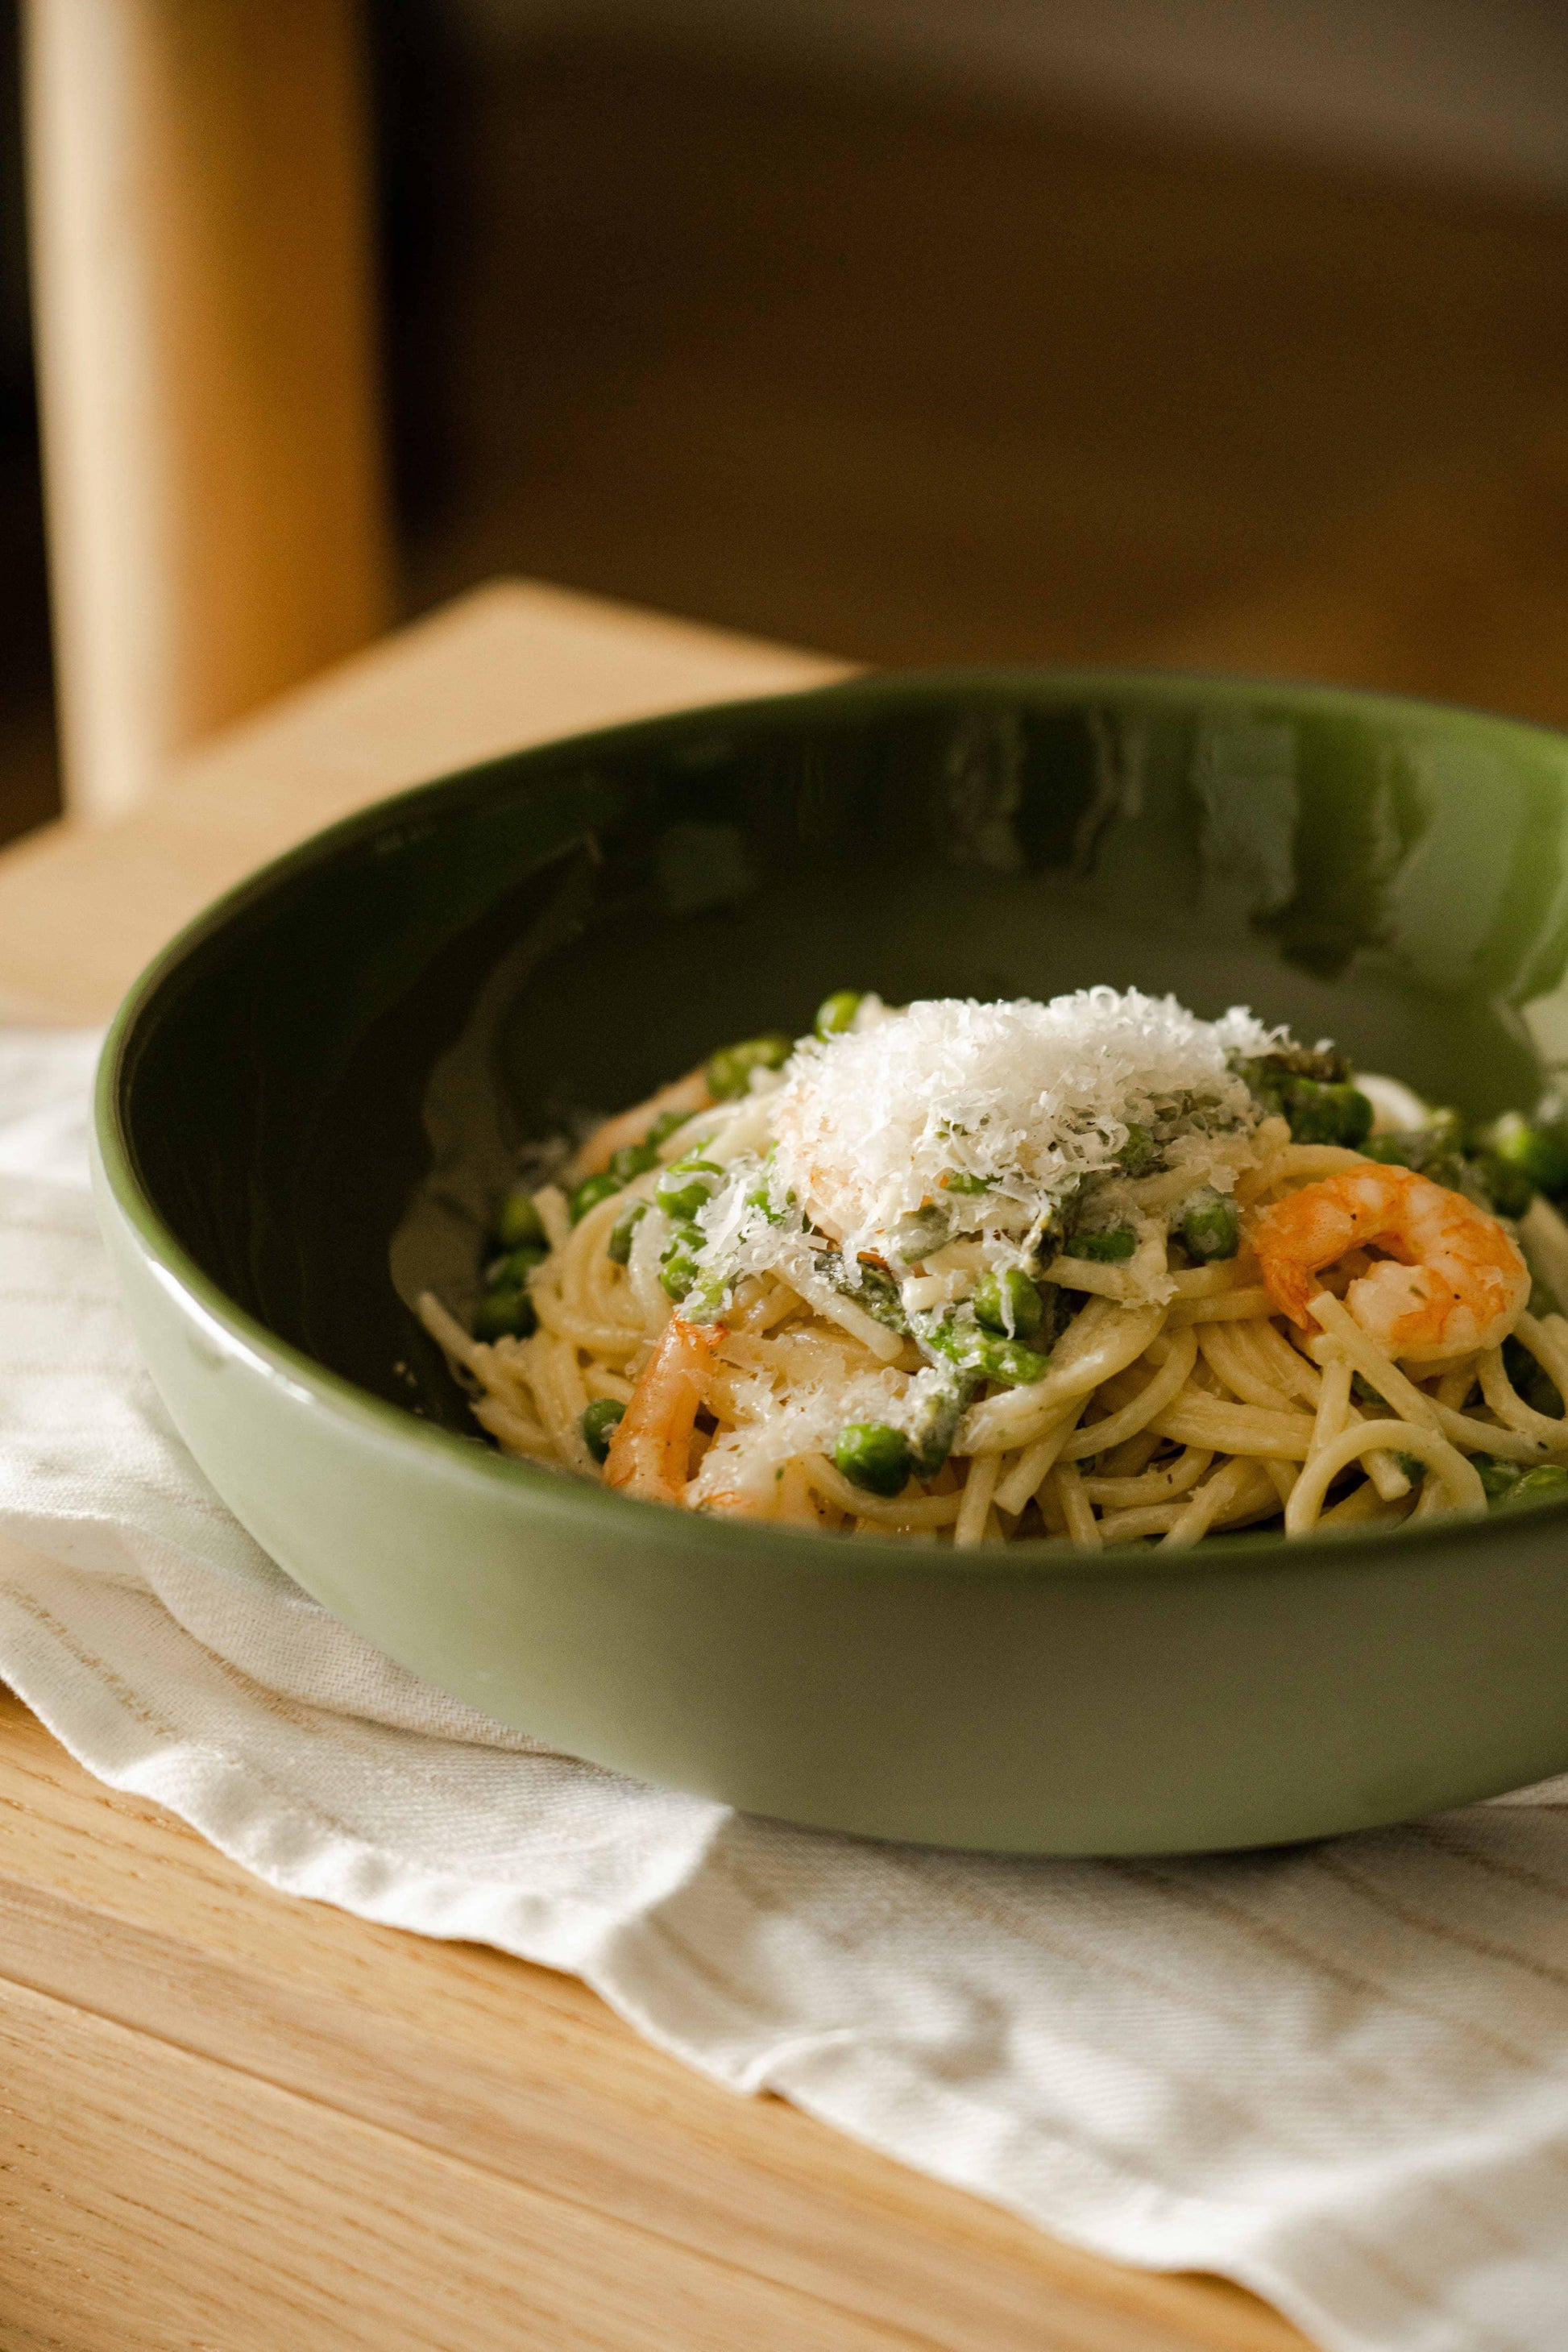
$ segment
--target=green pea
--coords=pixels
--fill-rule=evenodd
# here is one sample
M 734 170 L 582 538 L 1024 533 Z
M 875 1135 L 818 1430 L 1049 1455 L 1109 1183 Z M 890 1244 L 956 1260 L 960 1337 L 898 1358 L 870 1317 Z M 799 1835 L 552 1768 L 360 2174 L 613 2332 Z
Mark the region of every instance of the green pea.
M 1140 1123 L 1129 1122 L 1127 1129 L 1127 1139 L 1121 1152 L 1119 1164 L 1128 1175 L 1136 1176 L 1146 1171 L 1157 1155 L 1157 1148 L 1150 1130 Z
M 1044 1320 L 1044 1306 L 1037 1286 L 1020 1269 L 1011 1268 L 1000 1275 L 987 1272 L 976 1284 L 972 1301 L 977 1322 L 994 1332 L 1028 1340 L 1037 1337 Z
M 943 1358 L 963 1370 L 1004 1385 L 1030 1385 L 1046 1376 L 1050 1359 L 1016 1339 L 994 1335 L 977 1322 L 950 1312 L 921 1320 L 916 1332 L 928 1351 Z
M 1527 1212 L 1534 1196 L 1534 1188 L 1528 1178 L 1517 1168 L 1487 1149 L 1475 1153 L 1468 1163 L 1468 1171 L 1481 1192 L 1483 1202 L 1501 1216 L 1521 1217 Z
M 1480 1455 L 1475 1458 L 1474 1465 L 1489 1502 L 1495 1504 L 1506 1498 L 1517 1484 L 1521 1475 L 1518 1465 L 1491 1456 Z
M 495 1222 L 495 1237 L 507 1249 L 523 1246 L 547 1247 L 547 1237 L 537 1208 L 528 1189 L 520 1185 L 507 1194 L 501 1204 Z
M 766 1154 L 760 1181 L 743 1197 L 745 1207 L 761 1213 L 767 1223 L 775 1227 L 784 1223 L 788 1210 L 796 1204 L 796 1196 L 793 1191 L 786 1192 L 783 1205 L 777 1205 L 773 1197 L 771 1170 L 776 1152 L 776 1144 Z
M 871 1422 L 849 1423 L 841 1430 L 834 1446 L 834 1459 L 841 1474 L 851 1484 L 864 1491 L 888 1499 L 900 1494 L 910 1476 L 911 1456 L 908 1442 L 900 1433 L 886 1423 Z
M 645 1141 L 618 1148 L 611 1156 L 608 1164 L 608 1171 L 623 1186 L 659 1164 L 658 1150 L 650 1142 Z
M 787 1196 L 784 1209 L 774 1204 L 769 1184 L 764 1181 L 744 1195 L 744 1206 L 758 1212 L 770 1225 L 777 1226 L 784 1222 L 787 1207 L 794 1205 L 795 1197 L 792 1191 Z
M 548 1253 L 544 1247 L 529 1244 L 507 1252 L 489 1262 L 485 1268 L 484 1277 L 486 1289 L 524 1286 L 531 1272 L 543 1261 Z
M 814 1028 L 816 1035 L 823 1041 L 851 1029 L 858 1011 L 863 1001 L 863 992 L 848 990 L 833 992 L 822 1002 L 815 1016 Z
M 694 1115 L 690 1110 L 678 1108 L 666 1111 L 654 1119 L 645 1135 L 644 1142 L 656 1150 Z
M 705 1076 L 709 1089 L 716 1100 L 738 1099 L 749 1091 L 752 1073 L 759 1069 L 775 1070 L 781 1068 L 793 1052 L 794 1041 L 781 1033 L 770 1033 L 733 1044 L 715 1053 L 706 1064 Z
M 684 1318 L 690 1323 L 706 1324 L 717 1320 L 723 1313 L 730 1299 L 733 1276 L 731 1272 L 710 1269 L 700 1275 L 680 1303 Z
M 1131 1257 L 1137 1245 L 1137 1234 L 1131 1226 L 1120 1226 L 1105 1230 L 1078 1234 L 1064 1244 L 1064 1253 L 1068 1255 L 1100 1263 L 1121 1263 Z
M 1181 1207 L 1178 1224 L 1179 1236 L 1189 1255 L 1201 1264 L 1235 1258 L 1239 1248 L 1239 1219 L 1235 1201 L 1206 1185 L 1193 1194 Z
M 689 1156 L 673 1162 L 659 1178 L 655 1189 L 658 1203 L 673 1221 L 690 1221 L 721 1187 L 725 1171 L 714 1162 Z
M 1374 1114 L 1370 1099 L 1349 1083 L 1323 1083 L 1309 1077 L 1295 1077 L 1287 1089 L 1284 1107 L 1293 1139 L 1298 1142 L 1337 1145 L 1358 1150 L 1371 1133 Z
M 1542 1502 L 1562 1500 L 1568 1496 L 1568 1469 L 1553 1465 L 1540 1465 L 1524 1471 L 1510 1492 L 1503 1499 L 1506 1507 L 1510 1507 Z
M 614 1223 L 606 1246 L 606 1254 L 613 1263 L 623 1265 L 628 1263 L 636 1228 L 648 1213 L 649 1203 L 639 1201 L 629 1205 Z
M 700 1270 L 698 1260 L 704 1240 L 700 1229 L 693 1224 L 683 1224 L 678 1227 L 660 1255 L 660 1282 L 668 1296 L 678 1304 L 685 1299 L 698 1280 Z
M 505 1337 L 527 1338 L 536 1329 L 536 1314 L 526 1286 L 508 1284 L 487 1291 L 480 1302 L 474 1318 L 474 1338 L 489 1343 Z
M 1526 1118 L 1517 1112 L 1508 1112 L 1495 1121 L 1478 1138 L 1482 1150 L 1494 1155 L 1534 1189 L 1553 1196 L 1568 1189 L 1568 1152 L 1562 1135 Z
M 580 1222 L 593 1208 L 622 1189 L 621 1181 L 607 1170 L 585 1179 L 574 1189 L 570 1197 L 570 1213 L 573 1224 Z
M 623 1401 L 611 1397 L 603 1397 L 591 1401 L 582 1412 L 580 1423 L 582 1435 L 594 1460 L 601 1465 L 606 1460 L 613 1433 L 627 1410 Z

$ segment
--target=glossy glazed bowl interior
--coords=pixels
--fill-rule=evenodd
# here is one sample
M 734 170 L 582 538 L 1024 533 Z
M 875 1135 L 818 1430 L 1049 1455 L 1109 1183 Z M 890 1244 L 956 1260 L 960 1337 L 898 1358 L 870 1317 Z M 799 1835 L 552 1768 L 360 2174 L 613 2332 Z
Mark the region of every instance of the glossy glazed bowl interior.
M 1178 1563 L 1140 1550 L 1079 1562 L 1029 1545 L 969 1558 L 692 1519 L 499 1460 L 411 1309 L 421 1287 L 470 1307 L 489 1217 L 521 1143 L 583 1110 L 621 1108 L 733 1036 L 804 1026 L 828 989 L 1038 998 L 1092 982 L 1171 992 L 1205 1016 L 1239 1001 L 1475 1115 L 1530 1103 L 1568 1046 L 1568 742 L 1515 724 L 1366 695 L 1179 678 L 987 673 L 884 680 L 659 721 L 521 754 L 382 804 L 284 858 L 202 919 L 143 978 L 117 1021 L 100 1083 L 100 1199 L 135 1321 L 174 1417 L 226 1499 L 293 1574 L 397 1657 L 496 1715 L 621 1768 L 805 1821 L 960 1843 L 1086 1852 L 1254 1843 L 1382 1821 L 1568 1765 L 1568 1510 L 1315 1547 L 1230 1538 Z

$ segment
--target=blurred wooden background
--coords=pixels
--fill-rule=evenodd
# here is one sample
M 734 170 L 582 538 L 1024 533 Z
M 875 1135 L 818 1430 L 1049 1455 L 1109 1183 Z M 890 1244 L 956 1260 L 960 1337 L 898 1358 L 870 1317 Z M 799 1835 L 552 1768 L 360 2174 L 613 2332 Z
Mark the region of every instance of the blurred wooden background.
M 565 33 L 487 43 L 432 0 L 383 0 L 371 12 L 388 381 L 405 612 L 499 571 L 523 572 L 884 664 L 991 658 L 1181 663 L 1345 677 L 1568 721 L 1568 204 L 1543 194 L 1248 151 L 1089 108 L 811 70 L 801 58 L 723 57 L 699 44 Z M 0 42 L 0 539 L 7 627 L 0 633 L 0 836 L 38 821 L 54 793 L 42 565 L 21 269 L 12 15 Z

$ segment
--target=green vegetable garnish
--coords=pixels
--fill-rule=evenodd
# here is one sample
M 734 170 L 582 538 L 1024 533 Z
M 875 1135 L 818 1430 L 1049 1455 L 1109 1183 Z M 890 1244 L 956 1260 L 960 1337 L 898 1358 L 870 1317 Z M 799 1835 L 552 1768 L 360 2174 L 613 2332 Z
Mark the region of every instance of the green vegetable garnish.
M 1540 1465 L 1525 1470 L 1507 1495 L 1501 1498 L 1505 1507 L 1563 1499 L 1568 1494 L 1568 1469 L 1553 1465 Z
M 621 1147 L 612 1154 L 607 1164 L 608 1171 L 623 1186 L 658 1164 L 658 1152 L 651 1142 L 643 1142 Z
M 793 1052 L 793 1041 L 782 1033 L 769 1033 L 758 1037 L 738 1042 L 715 1053 L 706 1064 L 705 1076 L 709 1089 L 717 1101 L 740 1098 L 748 1092 L 753 1070 L 781 1068 Z
M 907 1265 L 920 1262 L 945 1244 L 951 1231 L 946 1211 L 934 1203 L 929 1203 L 918 1210 L 908 1213 L 900 1219 L 891 1234 L 891 1250 L 900 1263 Z
M 570 1213 L 573 1224 L 579 1223 L 594 1207 L 623 1189 L 620 1181 L 607 1170 L 585 1179 L 574 1189 L 570 1197 Z
M 775 1226 L 784 1223 L 785 1212 L 773 1204 L 770 1187 L 764 1181 L 744 1195 L 744 1204 L 747 1208 L 758 1212 L 768 1223 Z M 791 1193 L 786 1205 L 793 1204 L 795 1196 Z
M 1324 1086 L 1346 1083 L 1352 1074 L 1347 1058 L 1332 1047 L 1312 1048 L 1289 1045 L 1258 1059 L 1238 1063 L 1239 1074 L 1267 1108 L 1277 1113 L 1285 1110 L 1289 1092 L 1295 1081 L 1305 1078 Z
M 1287 1117 L 1294 1141 L 1324 1143 L 1359 1150 L 1370 1133 L 1374 1115 L 1371 1101 L 1352 1085 L 1350 1064 L 1335 1050 L 1290 1046 L 1239 1066 L 1241 1076 L 1266 1109 Z
M 606 1460 L 615 1429 L 624 1417 L 626 1408 L 623 1402 L 611 1396 L 591 1401 L 582 1413 L 580 1424 L 583 1437 L 594 1460 L 601 1465 Z
M 1353 1150 L 1361 1148 L 1371 1133 L 1374 1114 L 1371 1100 L 1348 1083 L 1326 1084 L 1300 1076 L 1290 1082 L 1283 1106 L 1295 1142 L 1328 1144 Z
M 693 1224 L 680 1224 L 675 1231 L 660 1255 L 660 1282 L 668 1296 L 678 1304 L 684 1301 L 697 1281 L 699 1273 L 698 1255 L 705 1242 L 700 1228 Z
M 648 1213 L 649 1203 L 639 1201 L 629 1205 L 614 1223 L 606 1245 L 606 1254 L 613 1263 L 624 1265 L 628 1263 L 636 1228 Z
M 856 1015 L 864 999 L 861 992 L 843 990 L 832 993 L 823 1001 L 815 1016 L 814 1028 L 816 1035 L 822 1040 L 847 1032 L 853 1025 Z
M 946 1364 L 942 1369 L 947 1376 L 940 1386 L 932 1388 L 922 1402 L 910 1440 L 912 1465 L 916 1475 L 926 1478 L 940 1470 L 951 1453 L 962 1418 L 980 1384 L 980 1374 Z
M 1449 1141 L 1447 1121 L 1451 1115 L 1443 1114 L 1444 1124 L 1369 1136 L 1360 1148 L 1368 1158 L 1383 1165 L 1405 1166 L 1447 1189 L 1459 1190 L 1464 1186 L 1466 1169 L 1457 1147 Z
M 474 1338 L 489 1344 L 504 1337 L 528 1338 L 536 1328 L 536 1314 L 526 1286 L 509 1283 L 487 1291 L 481 1299 L 474 1318 Z
M 910 1326 L 898 1286 L 880 1268 L 861 1263 L 851 1272 L 836 1252 L 818 1260 L 819 1268 L 829 1282 L 858 1303 L 877 1320 L 901 1336 L 909 1336 Z
M 1079 1233 L 1064 1243 L 1064 1255 L 1100 1263 L 1121 1263 L 1131 1257 L 1137 1245 L 1137 1234 L 1131 1226 L 1121 1226 L 1095 1232 Z
M 525 1286 L 530 1274 L 547 1255 L 546 1248 L 534 1244 L 528 1244 L 508 1251 L 487 1265 L 484 1276 L 486 1290 Z
M 1013 1268 L 1002 1274 L 986 1273 L 977 1281 L 972 1301 L 976 1321 L 990 1330 L 1006 1337 L 1031 1340 L 1038 1334 L 1044 1320 L 1044 1305 L 1037 1286 L 1020 1269 Z
M 1192 1257 L 1202 1265 L 1234 1258 L 1239 1248 L 1239 1218 L 1235 1201 L 1206 1185 L 1189 1197 L 1178 1213 L 1177 1228 L 1181 1241 Z
M 1521 1473 L 1518 1465 L 1491 1456 L 1480 1455 L 1474 1458 L 1474 1465 L 1489 1502 L 1494 1504 L 1505 1498 L 1518 1483 Z
M 1474 1153 L 1465 1167 L 1466 1189 L 1479 1192 L 1482 1204 L 1502 1216 L 1520 1217 L 1526 1213 L 1534 1196 L 1534 1187 L 1520 1170 L 1488 1149 Z
M 885 1423 L 853 1423 L 842 1429 L 834 1446 L 834 1459 L 841 1474 L 851 1484 L 864 1491 L 888 1499 L 900 1494 L 910 1476 L 911 1458 L 910 1444 L 901 1433 Z
M 1045 1377 L 1050 1358 L 1013 1339 L 997 1336 L 957 1310 L 916 1320 L 916 1336 L 926 1349 L 964 1370 L 1005 1386 L 1030 1385 Z
M 519 1185 L 508 1193 L 502 1202 L 495 1222 L 495 1237 L 506 1249 L 526 1246 L 547 1247 L 547 1237 L 538 1211 L 528 1188 Z
M 673 1221 L 691 1220 L 721 1187 L 725 1171 L 715 1163 L 692 1155 L 675 1160 L 659 1178 L 654 1191 L 659 1205 Z
M 662 1113 L 650 1124 L 643 1141 L 657 1150 L 695 1114 L 686 1109 L 671 1109 Z
M 1525 1118 L 1519 1112 L 1508 1112 L 1494 1121 L 1477 1139 L 1483 1150 L 1490 1152 L 1533 1188 L 1554 1197 L 1568 1189 L 1568 1150 L 1561 1132 Z
M 1008 1386 L 1031 1385 L 1045 1378 L 1049 1367 L 1050 1358 L 1013 1339 L 987 1337 L 972 1360 L 973 1368 L 980 1370 L 986 1379 Z
M 705 1266 L 700 1262 L 706 1240 L 701 1229 L 692 1223 L 677 1225 L 660 1255 L 660 1283 L 667 1295 L 681 1307 L 685 1320 L 695 1323 L 711 1322 L 721 1312 L 730 1291 L 733 1270 Z

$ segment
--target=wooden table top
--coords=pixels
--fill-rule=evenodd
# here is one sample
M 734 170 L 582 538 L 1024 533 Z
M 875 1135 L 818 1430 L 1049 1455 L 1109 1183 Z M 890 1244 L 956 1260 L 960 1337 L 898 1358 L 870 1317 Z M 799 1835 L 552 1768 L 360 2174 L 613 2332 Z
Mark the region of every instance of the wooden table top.
M 433 1942 L 272 1892 L 155 1806 L 93 1782 L 16 1702 L 0 1697 L 0 2352 L 1300 2352 L 1305 2339 L 1259 2303 L 1221 2281 L 1133 2273 L 1063 2246 L 999 2210 L 908 2170 L 770 2098 L 741 2100 L 649 2047 L 580 1983 L 480 1948 Z M 525 583 L 500 583 L 398 635 L 203 751 L 137 816 L 95 833 L 54 826 L 0 856 L 0 1017 L 98 1021 L 176 925 L 265 857 L 384 792 L 522 743 L 656 710 L 825 682 L 843 665 Z

